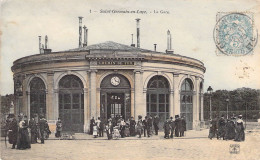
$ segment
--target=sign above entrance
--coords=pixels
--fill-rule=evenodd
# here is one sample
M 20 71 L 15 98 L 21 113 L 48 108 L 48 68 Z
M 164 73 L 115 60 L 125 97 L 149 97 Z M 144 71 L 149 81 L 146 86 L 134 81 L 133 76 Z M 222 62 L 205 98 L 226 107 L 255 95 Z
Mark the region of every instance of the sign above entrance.
M 107 61 L 98 61 L 97 64 L 100 65 L 134 65 L 134 62 L 132 61 L 109 61 L 105 60 Z

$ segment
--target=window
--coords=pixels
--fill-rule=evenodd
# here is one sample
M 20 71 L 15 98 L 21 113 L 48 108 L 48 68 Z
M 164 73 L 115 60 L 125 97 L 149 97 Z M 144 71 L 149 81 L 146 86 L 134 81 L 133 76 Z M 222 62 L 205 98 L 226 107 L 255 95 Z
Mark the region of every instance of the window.
M 153 76 L 148 83 L 147 89 L 146 102 L 146 109 L 147 115 L 156 116 L 154 115 L 159 115 L 161 123 L 162 122 L 164 122 L 169 115 L 169 85 L 168 81 L 165 77 L 161 76 Z
M 38 77 L 36 77 L 32 79 L 30 83 L 30 117 L 35 116 L 37 114 L 39 116 L 41 115 L 46 116 L 46 91 L 45 85 L 42 79 Z

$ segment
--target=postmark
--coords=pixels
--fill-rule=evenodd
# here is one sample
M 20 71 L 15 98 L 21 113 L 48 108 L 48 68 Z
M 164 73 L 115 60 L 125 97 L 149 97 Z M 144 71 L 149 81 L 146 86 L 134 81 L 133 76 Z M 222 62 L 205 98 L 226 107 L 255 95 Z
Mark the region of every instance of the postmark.
M 239 154 L 240 152 L 240 145 L 238 144 L 230 144 L 229 150 L 230 152 L 230 154 Z
M 236 12 L 232 13 L 227 13 L 219 12 L 217 15 L 217 22 L 214 29 L 214 38 L 217 49 L 216 51 L 217 55 L 223 55 L 242 56 L 250 54 L 253 54 L 253 50 L 257 42 L 257 32 L 254 26 L 253 13 L 240 13 Z

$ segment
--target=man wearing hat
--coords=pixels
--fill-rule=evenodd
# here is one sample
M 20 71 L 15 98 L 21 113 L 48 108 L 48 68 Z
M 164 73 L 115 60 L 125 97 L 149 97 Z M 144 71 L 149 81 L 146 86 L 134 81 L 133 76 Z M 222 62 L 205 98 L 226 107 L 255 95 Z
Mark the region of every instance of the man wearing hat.
M 39 121 L 40 136 L 41 142 L 43 145 L 44 143 L 44 132 L 47 125 L 48 125 L 46 120 L 42 114 Z
M 15 145 L 17 144 L 18 128 L 18 125 L 16 120 L 14 114 L 9 114 L 7 118 L 8 118 L 7 123 L 7 131 L 8 135 L 9 143 L 12 144 L 12 149 L 15 149 Z
M 149 138 L 151 135 L 152 121 L 152 117 L 150 116 L 148 116 L 147 123 L 147 134 Z
M 171 133 L 170 138 L 173 138 L 174 128 L 175 130 L 175 120 L 174 122 L 173 117 L 170 117 L 170 123 L 169 121 L 171 128 Z
M 130 124 L 130 136 L 135 136 L 135 127 L 136 123 L 133 117 L 131 117 Z
M 218 122 L 218 126 L 219 126 L 218 132 L 217 139 L 222 138 L 223 138 L 224 141 L 225 139 L 225 135 L 226 123 L 224 117 L 224 115 L 222 115 Z
M 148 126 L 148 119 L 146 115 L 145 118 L 143 121 L 143 125 L 144 137 L 146 137 L 146 134 Z
M 169 139 L 169 135 L 171 127 L 170 124 L 170 119 L 169 121 L 168 117 L 164 123 L 164 127 L 163 125 L 165 136 L 164 137 L 165 139 Z
M 175 136 L 178 137 L 179 137 L 180 127 L 180 120 L 179 115 L 175 115 Z
M 159 122 L 160 120 L 157 114 L 154 118 L 153 122 L 155 133 L 155 135 L 158 135 L 159 126 Z

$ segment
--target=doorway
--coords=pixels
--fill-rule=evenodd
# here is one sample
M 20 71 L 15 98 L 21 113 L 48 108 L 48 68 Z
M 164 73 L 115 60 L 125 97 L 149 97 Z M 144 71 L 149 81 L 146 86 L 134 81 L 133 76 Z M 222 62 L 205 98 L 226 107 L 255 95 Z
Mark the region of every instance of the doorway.
M 116 117 L 116 115 L 121 116 L 125 119 L 126 117 L 125 118 L 126 113 L 125 115 L 124 99 L 124 93 L 111 93 L 107 94 L 107 119 Z

